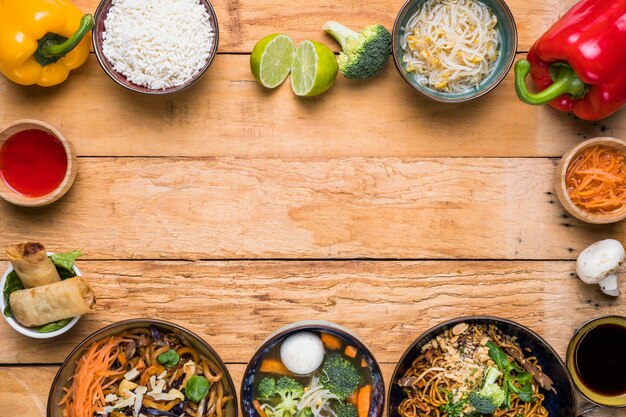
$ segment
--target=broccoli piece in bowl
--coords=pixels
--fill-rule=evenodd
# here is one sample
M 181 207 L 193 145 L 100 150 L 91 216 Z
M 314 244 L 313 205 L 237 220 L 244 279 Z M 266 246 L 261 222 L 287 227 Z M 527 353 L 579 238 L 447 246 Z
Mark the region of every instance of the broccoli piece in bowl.
M 322 366 L 322 373 L 320 381 L 323 386 L 333 394 L 337 396 L 339 400 L 343 401 L 357 390 L 361 379 L 357 370 L 352 363 L 339 354 L 328 354 Z
M 472 391 L 469 398 L 471 404 L 479 414 L 493 414 L 504 401 L 505 399 L 505 392 L 495 381 L 503 374 L 495 367 L 489 367 L 486 373 L 484 383 L 481 389 L 479 390 Z

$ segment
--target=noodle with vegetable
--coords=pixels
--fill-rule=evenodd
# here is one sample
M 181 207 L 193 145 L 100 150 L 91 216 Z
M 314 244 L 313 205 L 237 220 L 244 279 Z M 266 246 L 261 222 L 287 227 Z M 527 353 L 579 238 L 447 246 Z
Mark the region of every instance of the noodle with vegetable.
M 74 374 L 70 379 L 69 387 L 64 388 L 65 394 L 60 404 L 64 406 L 63 417 L 91 417 L 95 415 L 114 417 L 134 416 L 139 417 L 151 415 L 172 416 L 222 417 L 227 403 L 232 399 L 225 391 L 224 371 L 219 365 L 200 353 L 182 335 L 171 332 L 164 333 L 153 327 L 131 329 L 115 336 L 108 337 L 93 343 L 79 360 Z
M 542 371 L 535 357 L 526 357 L 522 349 L 513 338 L 503 334 L 494 326 L 460 323 L 433 339 L 423 346 L 421 354 L 413 361 L 412 365 L 396 383 L 402 387 L 406 396 L 398 407 L 400 417 L 477 417 L 483 415 L 492 415 L 496 417 L 547 417 L 549 413 L 543 404 L 545 397 L 541 389 L 553 391 L 552 382 Z

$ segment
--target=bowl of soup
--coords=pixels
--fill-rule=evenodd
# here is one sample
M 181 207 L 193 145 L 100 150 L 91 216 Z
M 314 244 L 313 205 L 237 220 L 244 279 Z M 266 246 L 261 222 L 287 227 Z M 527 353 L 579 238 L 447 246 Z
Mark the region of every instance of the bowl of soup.
M 384 383 L 380 368 L 369 349 L 355 334 L 336 324 L 325 322 L 298 322 L 280 329 L 265 340 L 253 356 L 244 373 L 241 390 L 241 407 L 244 417 L 274 417 L 288 414 L 293 417 L 382 417 L 384 402 Z

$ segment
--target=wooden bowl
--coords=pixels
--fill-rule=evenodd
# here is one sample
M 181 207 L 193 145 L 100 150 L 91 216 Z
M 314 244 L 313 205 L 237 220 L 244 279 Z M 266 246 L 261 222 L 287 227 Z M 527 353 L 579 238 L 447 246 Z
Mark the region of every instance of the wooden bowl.
M 585 222 L 593 224 L 607 224 L 617 222 L 626 218 L 626 206 L 616 213 L 606 215 L 590 213 L 578 207 L 571 199 L 565 183 L 566 173 L 569 166 L 574 157 L 582 150 L 590 146 L 603 145 L 615 148 L 621 151 L 626 155 L 626 142 L 619 139 L 608 137 L 597 137 L 585 141 L 572 148 L 564 154 L 556 170 L 555 183 L 556 194 L 564 208 L 574 217 Z
M 48 194 L 38 197 L 30 197 L 20 194 L 9 188 L 3 180 L 0 180 L 0 197 L 11 203 L 21 206 L 34 207 L 43 206 L 54 202 L 62 197 L 70 188 L 75 180 L 77 169 L 77 156 L 71 143 L 65 139 L 61 133 L 49 124 L 37 120 L 29 119 L 15 121 L 0 132 L 0 149 L 5 141 L 15 134 L 25 130 L 35 129 L 44 131 L 55 137 L 64 147 L 68 162 L 65 176 L 57 188 Z

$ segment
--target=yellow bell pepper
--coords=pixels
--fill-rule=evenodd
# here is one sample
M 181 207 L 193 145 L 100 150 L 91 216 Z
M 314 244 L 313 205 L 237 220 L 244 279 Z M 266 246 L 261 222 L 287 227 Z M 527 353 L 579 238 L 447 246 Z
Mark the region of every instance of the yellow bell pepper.
M 91 39 L 88 35 L 94 24 L 93 17 L 82 13 L 78 8 L 66 0 L 0 0 L 0 71 L 13 82 L 25 85 L 37 84 L 41 86 L 51 86 L 61 83 L 68 77 L 70 70 L 77 68 L 85 62 L 91 49 Z

